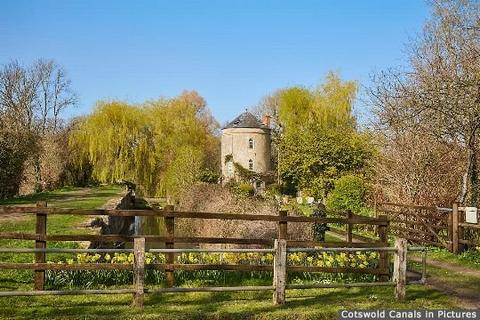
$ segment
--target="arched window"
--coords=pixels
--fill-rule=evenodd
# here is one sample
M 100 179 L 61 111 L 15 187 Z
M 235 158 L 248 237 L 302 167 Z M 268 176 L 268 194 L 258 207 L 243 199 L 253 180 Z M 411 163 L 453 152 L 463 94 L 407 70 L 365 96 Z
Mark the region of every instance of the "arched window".
M 253 161 L 251 158 L 248 162 L 248 164 L 249 170 L 253 170 L 254 168 Z
M 252 138 L 249 138 L 249 142 L 248 140 L 249 144 L 249 149 L 253 149 L 254 147 L 254 142 Z
M 227 176 L 233 176 L 233 165 L 232 161 L 229 161 L 226 166 L 227 170 Z

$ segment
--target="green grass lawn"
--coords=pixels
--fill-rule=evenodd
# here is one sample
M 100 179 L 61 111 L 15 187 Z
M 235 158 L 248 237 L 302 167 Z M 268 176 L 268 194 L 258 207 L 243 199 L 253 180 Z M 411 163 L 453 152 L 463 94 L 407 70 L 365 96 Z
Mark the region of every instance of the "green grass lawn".
M 68 208 L 91 209 L 97 208 L 103 205 L 106 201 L 120 193 L 122 189 L 122 186 L 110 185 L 106 185 L 88 188 L 66 187 L 51 191 L 33 194 L 4 200 L 0 200 L 0 206 L 32 205 L 39 201 L 47 201 L 49 206 Z
M 428 253 L 428 258 L 431 259 L 451 263 L 459 265 L 480 270 L 480 250 L 476 248 L 473 248 L 469 250 L 456 255 L 443 248 L 430 247 Z
M 7 200 L 0 201 L 0 205 L 7 205 L 11 206 L 18 205 L 34 205 L 36 201 L 47 201 L 49 206 L 67 208 L 92 209 L 100 207 L 113 197 L 118 196 L 122 189 L 120 186 L 100 186 L 92 188 L 63 188 L 56 191 L 48 192 Z M 80 234 L 88 233 L 88 229 L 84 228 L 80 228 L 80 224 L 88 220 L 88 217 L 79 215 L 49 215 L 47 219 L 47 230 L 48 234 Z M 35 233 L 35 221 L 36 219 L 34 215 L 25 215 L 25 216 L 4 221 L 0 219 L 0 232 L 16 232 Z M 34 247 L 33 241 L 10 240 L 0 240 L 0 247 Z M 49 247 L 55 247 L 57 244 L 53 242 L 48 242 Z
M 31 297 L 0 298 L 0 318 L 11 319 L 108 319 L 114 317 L 121 319 L 276 319 L 337 319 L 337 311 L 343 309 L 373 309 L 396 308 L 400 309 L 425 308 L 455 308 L 454 303 L 446 296 L 420 286 L 410 286 L 407 291 L 409 300 L 401 304 L 395 301 L 392 288 L 370 288 L 293 290 L 287 291 L 287 303 L 283 306 L 275 306 L 272 302 L 271 292 L 217 293 L 149 294 L 145 295 L 145 306 L 143 311 L 131 307 L 132 295 L 95 296 Z
M 37 201 L 47 201 L 47 206 L 66 208 L 91 209 L 97 208 L 103 205 L 110 199 L 119 195 L 122 189 L 120 186 L 100 186 L 92 188 L 63 188 L 55 191 L 42 193 L 0 201 L 0 206 L 30 205 L 34 206 Z M 50 215 L 47 220 L 47 232 L 50 234 L 60 233 L 65 234 L 73 234 L 86 231 L 78 229 L 78 224 L 86 220 L 86 217 L 78 215 Z M 0 220 L 0 232 L 34 232 L 35 228 L 35 215 L 25 215 L 24 217 L 16 218 L 9 221 L 4 221 Z

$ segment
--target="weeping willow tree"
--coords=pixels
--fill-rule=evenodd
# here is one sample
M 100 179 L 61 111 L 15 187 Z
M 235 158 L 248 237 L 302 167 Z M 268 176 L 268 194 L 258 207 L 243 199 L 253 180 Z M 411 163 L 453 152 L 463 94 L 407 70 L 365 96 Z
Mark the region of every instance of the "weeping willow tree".
M 194 92 L 185 92 L 177 98 L 150 101 L 139 106 L 117 101 L 100 102 L 93 113 L 81 121 L 70 137 L 69 145 L 74 150 L 80 166 L 86 161 L 93 164 L 93 176 L 101 182 L 112 183 L 122 180 L 128 180 L 136 183 L 139 191 L 145 195 L 168 196 L 175 196 L 183 187 L 196 181 L 203 168 L 215 168 L 215 164 L 210 161 L 209 154 L 218 148 L 218 139 L 216 135 L 218 124 L 211 116 L 203 99 Z
M 373 149 L 368 135 L 361 133 L 357 130 L 356 120 L 352 112 L 352 107 L 357 91 L 357 83 L 353 81 L 342 81 L 335 73 L 330 73 L 323 84 L 313 90 L 302 87 L 287 88 L 279 91 L 278 102 L 278 119 L 281 129 L 279 137 L 279 174 L 288 191 L 293 192 L 301 190 L 317 198 L 326 198 L 335 185 L 336 180 L 347 174 L 364 175 L 373 153 Z
M 316 88 L 312 90 L 304 87 L 293 87 L 281 90 L 278 102 L 278 109 L 279 119 L 285 132 L 304 131 L 314 126 L 318 128 L 330 128 L 335 129 L 339 128 L 354 129 L 356 125 L 355 118 L 352 113 L 352 107 L 357 91 L 357 83 L 354 81 L 342 81 L 336 73 L 328 73 L 325 82 L 321 84 Z

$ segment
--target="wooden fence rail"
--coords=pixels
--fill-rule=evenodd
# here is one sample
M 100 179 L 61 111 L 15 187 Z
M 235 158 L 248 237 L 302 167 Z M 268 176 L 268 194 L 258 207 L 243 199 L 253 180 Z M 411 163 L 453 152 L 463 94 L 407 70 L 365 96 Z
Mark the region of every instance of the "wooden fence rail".
M 0 292 L 0 296 L 27 295 L 100 294 L 133 293 L 135 306 L 142 306 L 144 293 L 157 292 L 273 290 L 275 304 L 285 303 L 285 289 L 366 286 L 404 286 L 403 272 L 399 271 L 394 284 L 388 280 L 390 275 L 389 264 L 389 254 L 407 251 L 404 247 L 388 247 L 387 238 L 389 222 L 386 217 L 370 218 L 348 214 L 346 218 L 318 218 L 291 216 L 285 211 L 280 211 L 278 215 L 262 215 L 175 211 L 173 207 L 167 207 L 162 210 L 85 210 L 50 208 L 43 202 L 34 207 L 0 207 L 0 213 L 23 213 L 36 215 L 36 226 L 35 233 L 20 233 L 10 232 L 0 233 L 0 239 L 18 239 L 35 241 L 35 248 L 0 248 L 0 253 L 35 253 L 35 263 L 0 263 L 0 269 L 29 269 L 35 271 L 35 292 Z M 156 236 L 138 235 L 134 236 L 116 235 L 48 235 L 47 230 L 47 217 L 53 214 L 92 215 L 134 216 L 155 216 L 164 218 L 167 232 L 166 236 Z M 278 233 L 276 239 L 211 238 L 205 237 L 175 237 L 175 222 L 176 218 L 244 220 L 253 221 L 276 221 Z M 133 289 L 109 290 L 45 291 L 45 270 L 123 270 L 134 271 Z M 261 271 L 273 272 L 273 286 L 188 288 L 175 287 L 174 270 L 197 271 L 202 270 Z M 344 224 L 351 230 L 354 224 L 364 224 L 377 226 L 379 240 L 366 243 L 354 243 L 351 236 L 344 242 L 326 242 L 295 240 L 289 239 L 288 224 L 297 222 L 326 223 Z M 371 251 L 379 253 L 378 268 L 342 268 L 307 266 L 295 266 L 287 265 L 287 256 L 289 252 L 323 252 L 321 251 L 342 252 Z M 175 263 L 175 254 L 189 252 L 224 252 L 237 253 L 248 252 L 271 253 L 274 257 L 274 265 L 195 264 L 183 264 Z M 378 275 L 380 282 L 350 284 L 310 285 L 287 285 L 287 276 L 289 272 L 361 273 Z M 93 253 L 134 252 L 134 264 L 94 263 L 69 264 L 65 263 L 46 263 L 46 253 Z M 47 241 L 82 241 L 113 242 L 118 241 L 133 242 L 133 249 L 71 249 L 47 248 Z M 166 288 L 152 289 L 145 288 L 144 280 L 146 269 L 164 270 L 166 277 Z M 185 243 L 196 244 L 203 243 L 253 245 L 269 246 L 269 248 L 175 248 L 175 243 Z M 145 264 L 146 252 L 166 254 L 166 263 Z M 158 242 L 166 244 L 164 249 L 146 249 L 146 242 Z M 396 268 L 403 268 L 404 259 L 400 259 L 396 264 Z M 403 298 L 402 294 L 397 294 L 399 299 Z M 400 287 L 397 291 L 405 290 Z
M 376 207 L 376 211 L 388 217 L 390 222 L 389 231 L 390 235 L 401 237 L 406 239 L 411 242 L 443 247 L 456 254 L 463 251 L 468 246 L 480 246 L 480 239 L 465 239 L 465 230 L 480 230 L 480 224 L 465 223 L 465 207 L 461 207 L 457 203 L 453 203 L 451 208 L 444 208 L 432 206 L 424 206 L 390 203 L 379 203 Z
M 31 292 L 25 291 L 6 291 L 0 292 L 0 296 L 22 296 L 45 295 L 100 294 L 117 294 L 134 293 L 134 306 L 143 307 L 144 293 L 189 292 L 241 291 L 273 291 L 274 304 L 285 304 L 285 289 L 331 288 L 364 287 L 383 286 L 395 286 L 395 297 L 400 301 L 405 299 L 405 287 L 408 283 L 406 279 L 406 263 L 407 243 L 405 239 L 397 239 L 395 247 L 357 248 L 287 248 L 285 239 L 275 240 L 275 247 L 271 249 L 240 249 L 234 250 L 230 248 L 214 250 L 193 248 L 177 249 L 145 249 L 145 239 L 137 236 L 134 240 L 134 252 L 135 258 L 132 265 L 99 263 L 78 265 L 46 264 L 40 266 L 36 264 L 32 267 L 42 270 L 111 270 L 115 269 L 124 270 L 130 270 L 134 272 L 133 289 L 105 290 L 72 290 L 62 291 L 58 290 L 50 291 L 40 290 Z M 258 270 L 256 266 L 244 265 L 240 268 L 233 268 L 233 270 L 264 271 L 274 271 L 272 286 L 209 287 L 189 288 L 172 287 L 152 289 L 145 288 L 144 283 L 146 268 L 160 269 L 165 271 L 177 268 L 172 265 L 163 264 L 145 265 L 145 252 L 160 253 L 189 252 L 232 252 L 236 253 L 247 252 L 264 252 L 274 253 L 274 261 L 273 266 L 260 266 L 265 268 Z M 394 272 L 393 282 L 351 283 L 325 284 L 293 284 L 287 285 L 287 272 L 317 272 L 323 268 L 287 266 L 287 253 L 292 252 L 356 252 L 358 251 L 386 251 L 395 253 Z M 13 263 L 5 264 L 0 269 L 24 269 L 32 264 Z M 72 252 L 67 249 L 44 249 L 43 253 L 54 252 Z M 218 266 L 233 267 L 238 267 L 242 265 L 211 265 L 209 269 L 219 270 Z M 191 266 L 185 270 L 203 270 L 196 265 L 177 265 L 186 267 Z M 18 252 L 17 248 L 1 248 L 0 252 Z M 25 249 L 22 253 L 36 253 L 38 249 Z M 335 272 L 344 272 L 343 268 L 336 268 Z M 99 252 L 94 249 L 85 249 L 84 251 Z M 412 250 L 424 250 L 424 248 L 412 248 Z

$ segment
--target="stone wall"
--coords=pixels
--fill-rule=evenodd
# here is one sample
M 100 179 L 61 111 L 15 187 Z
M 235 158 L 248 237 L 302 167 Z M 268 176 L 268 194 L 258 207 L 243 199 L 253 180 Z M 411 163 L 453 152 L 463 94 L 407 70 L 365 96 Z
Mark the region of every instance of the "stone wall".
M 105 235 L 112 234 L 133 235 L 135 232 L 135 217 L 124 217 L 108 216 L 106 221 L 101 218 L 97 218 L 90 223 L 91 228 L 92 227 L 100 228 L 100 234 Z M 136 205 L 135 193 L 132 189 L 128 189 L 122 197 L 108 203 L 103 207 L 106 209 L 134 209 Z M 120 248 L 124 247 L 124 243 L 107 243 L 91 242 L 89 248 Z
M 225 161 L 227 155 L 232 155 L 232 161 L 238 163 L 248 170 L 249 168 L 249 160 L 253 160 L 253 171 L 260 173 L 265 173 L 271 170 L 271 147 L 270 130 L 268 129 L 254 128 L 230 128 L 222 130 L 221 145 L 221 155 L 222 175 L 228 180 L 234 177 L 234 168 L 233 163 L 229 164 Z M 249 143 L 249 139 L 253 139 L 253 148 L 250 148 Z
M 115 234 L 130 235 L 134 234 L 134 221 L 135 217 L 125 217 L 109 216 L 108 218 L 109 234 Z M 116 206 L 115 209 L 135 209 L 135 195 L 133 190 L 129 189 Z

